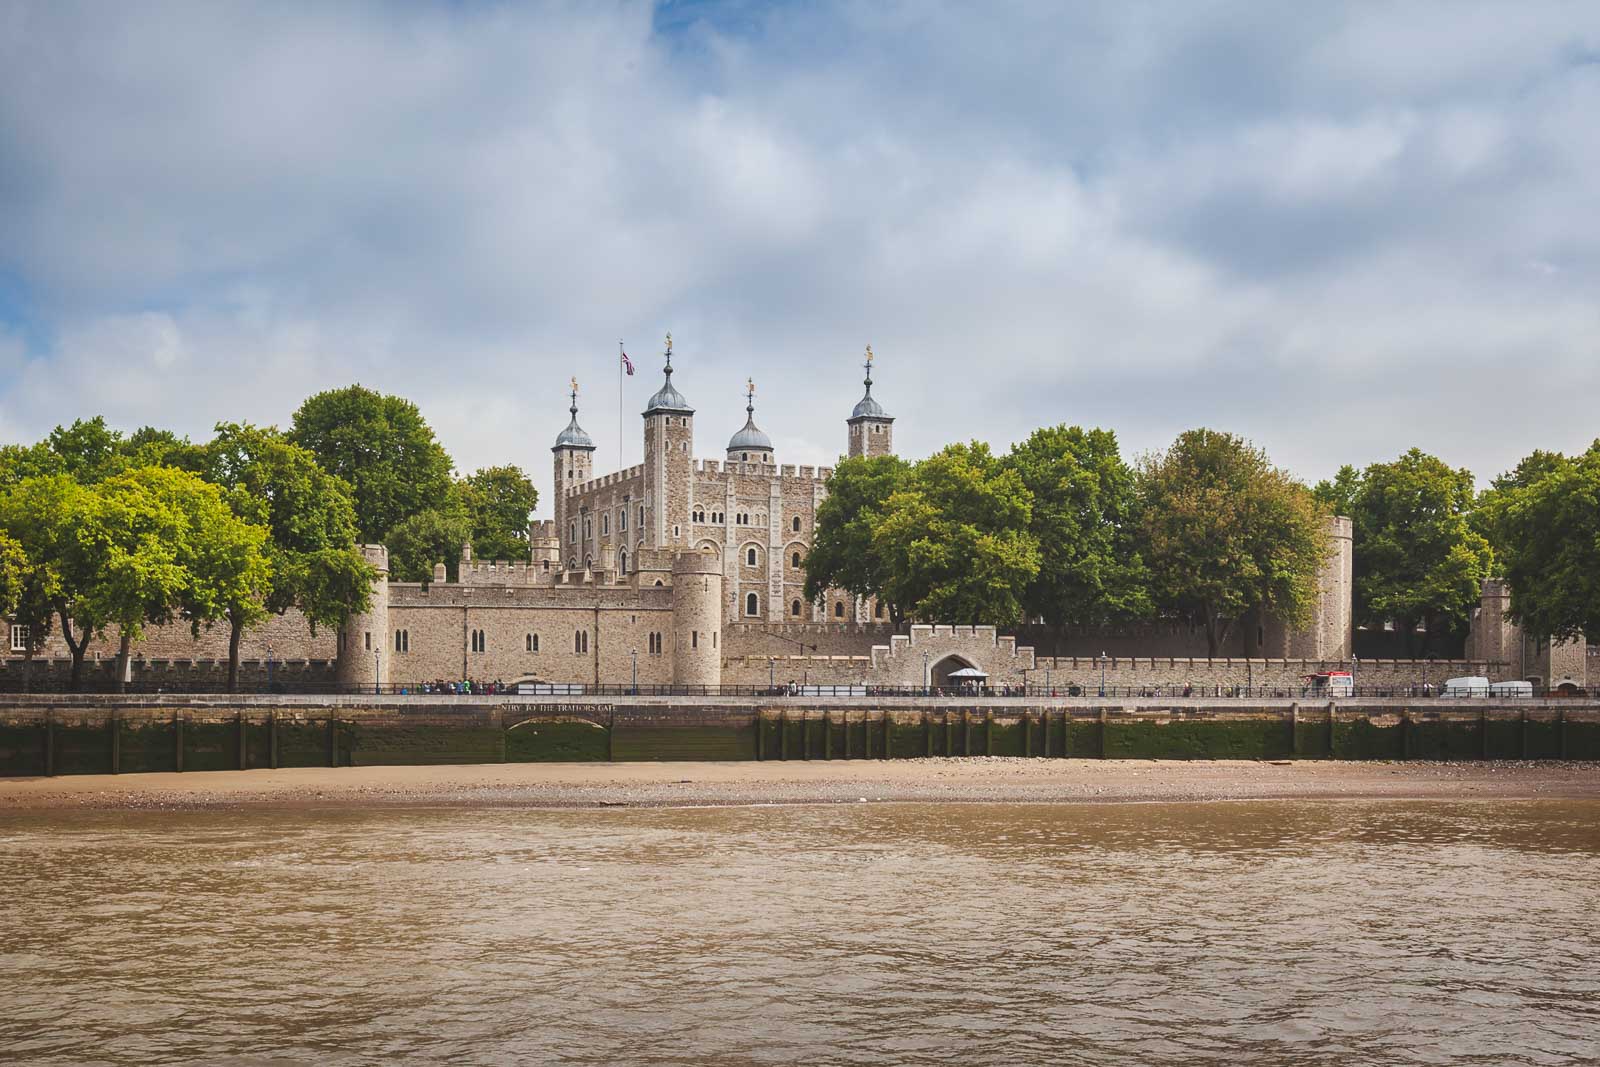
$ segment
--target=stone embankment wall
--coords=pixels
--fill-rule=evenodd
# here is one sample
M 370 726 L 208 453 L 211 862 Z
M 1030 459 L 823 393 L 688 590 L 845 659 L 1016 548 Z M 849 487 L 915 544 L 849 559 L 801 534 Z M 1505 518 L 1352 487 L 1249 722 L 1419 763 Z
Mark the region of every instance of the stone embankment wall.
M 228 659 L 144 658 L 137 656 L 130 661 L 130 681 L 136 688 L 183 692 L 222 692 L 227 689 Z M 238 673 L 240 689 L 267 690 L 269 682 L 282 684 L 286 690 L 333 685 L 336 680 L 333 658 L 318 660 L 272 660 L 270 667 L 264 659 L 241 660 Z M 41 692 L 60 692 L 68 689 L 72 665 L 69 658 L 34 659 L 28 685 Z M 84 687 L 89 692 L 106 692 L 115 685 L 116 657 L 84 661 Z M 26 664 L 20 660 L 0 660 L 0 693 L 21 693 Z
M 840 759 L 994 755 L 1091 758 L 1600 759 L 1600 703 L 1571 701 L 1401 700 L 1308 704 L 1292 701 L 1140 700 L 752 698 L 640 698 L 614 703 L 589 698 L 541 704 L 491 698 L 103 697 L 15 697 L 0 702 L 0 776 L 247 769 L 276 767 L 612 760 Z

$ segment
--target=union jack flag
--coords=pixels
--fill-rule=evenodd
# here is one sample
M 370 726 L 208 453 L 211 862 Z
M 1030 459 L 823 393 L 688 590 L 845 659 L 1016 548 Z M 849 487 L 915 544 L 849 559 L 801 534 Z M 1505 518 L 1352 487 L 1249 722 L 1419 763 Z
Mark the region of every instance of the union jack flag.
M 621 354 L 621 361 L 622 365 L 625 370 L 627 375 L 634 376 L 634 365 L 624 351 Z

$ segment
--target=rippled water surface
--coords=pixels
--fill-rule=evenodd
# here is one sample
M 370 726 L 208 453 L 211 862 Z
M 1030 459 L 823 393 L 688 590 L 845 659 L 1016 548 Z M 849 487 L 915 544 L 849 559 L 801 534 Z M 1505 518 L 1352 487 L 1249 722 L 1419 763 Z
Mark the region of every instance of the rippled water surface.
M 675 810 L 76 813 L 0 816 L 0 1058 L 42 1063 L 466 1062 L 592 1064 L 1223 1064 L 1571 1064 L 1600 1062 L 1600 803 L 1269 803 L 1193 806 L 837 806 Z

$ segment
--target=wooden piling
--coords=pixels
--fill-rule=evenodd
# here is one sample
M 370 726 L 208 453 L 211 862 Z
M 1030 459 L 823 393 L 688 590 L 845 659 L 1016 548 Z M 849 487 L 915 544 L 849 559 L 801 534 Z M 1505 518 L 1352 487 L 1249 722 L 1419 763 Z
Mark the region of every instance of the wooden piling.
M 922 725 L 924 737 L 924 753 L 925 757 L 933 757 L 933 742 L 931 716 L 925 709 L 922 713 Z
M 1108 749 L 1108 731 L 1109 718 L 1107 709 L 1102 707 L 1099 711 L 1100 735 L 1100 758 L 1106 758 Z
M 764 757 L 764 727 L 765 717 L 758 709 L 754 716 L 755 744 L 755 761 L 762 761 Z
M 787 710 L 785 709 L 779 714 L 779 761 L 786 761 L 788 757 L 788 751 Z
M 243 710 L 236 712 L 236 769 L 243 770 L 248 768 L 247 721 Z
M 1490 755 L 1489 734 L 1489 717 L 1487 708 L 1482 708 L 1480 712 L 1479 719 L 1480 741 L 1480 759 L 1488 760 Z
M 823 756 L 824 760 L 831 760 L 831 715 L 828 711 L 824 710 L 822 717 L 823 751 Z
M 1564 761 L 1567 759 L 1568 748 L 1567 711 L 1564 707 L 1558 711 L 1557 727 L 1558 731 L 1558 758 Z
M 1410 709 L 1402 709 L 1400 719 L 1401 743 L 1401 760 L 1410 760 L 1412 747 L 1412 726 Z
M 1336 704 L 1331 700 L 1327 706 L 1327 740 L 1329 759 L 1336 759 Z
M 1298 734 L 1299 712 L 1298 703 L 1292 703 L 1289 712 L 1289 755 L 1291 759 L 1299 757 L 1298 744 Z
M 108 717 L 108 722 L 111 734 L 110 757 L 110 774 L 120 774 L 120 752 L 121 726 L 120 715 L 113 711 Z
M 269 769 L 278 770 L 279 762 L 279 744 L 278 713 L 274 708 L 269 714 L 268 724 L 269 738 Z
M 181 773 L 183 769 L 183 749 L 184 745 L 183 732 L 183 719 L 180 712 L 174 711 L 172 719 L 173 724 L 174 742 L 175 771 Z
M 1024 758 L 1031 757 L 1031 731 L 1032 727 L 1031 716 L 1026 712 L 1024 712 L 1021 719 L 1023 738 Z
M 54 714 L 52 710 L 47 709 L 45 713 L 44 726 L 45 730 L 43 771 L 45 776 L 50 777 L 55 776 L 55 765 L 56 747 Z
M 337 718 L 330 714 L 327 726 L 328 767 L 338 767 L 338 747 Z M 502 763 L 507 761 L 506 733 L 502 718 L 500 736 L 500 758 Z M 608 729 L 608 759 L 609 757 L 609 733 Z
M 843 740 L 843 758 L 848 761 L 851 757 L 851 725 L 847 711 L 842 714 Z
M 962 712 L 963 757 L 970 757 L 972 753 L 971 748 L 971 728 L 970 713 L 968 709 L 964 708 Z
M 891 758 L 891 741 L 892 717 L 887 710 L 883 713 L 882 722 L 882 759 L 887 760 Z
M 1528 753 L 1528 712 L 1526 708 L 1521 708 L 1519 719 L 1519 758 L 1525 760 Z

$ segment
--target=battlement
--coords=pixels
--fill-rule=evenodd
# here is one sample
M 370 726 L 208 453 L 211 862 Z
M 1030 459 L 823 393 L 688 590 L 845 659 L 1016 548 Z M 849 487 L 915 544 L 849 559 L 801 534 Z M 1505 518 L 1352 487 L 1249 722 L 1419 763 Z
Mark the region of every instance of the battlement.
M 644 464 L 638 464 L 625 470 L 600 476 L 575 485 L 567 489 L 565 496 L 571 497 L 642 478 L 644 473 Z
M 463 560 L 459 565 L 457 585 L 548 586 L 553 584 L 556 576 L 554 571 L 547 561 L 536 563 L 522 560 L 468 561 Z

